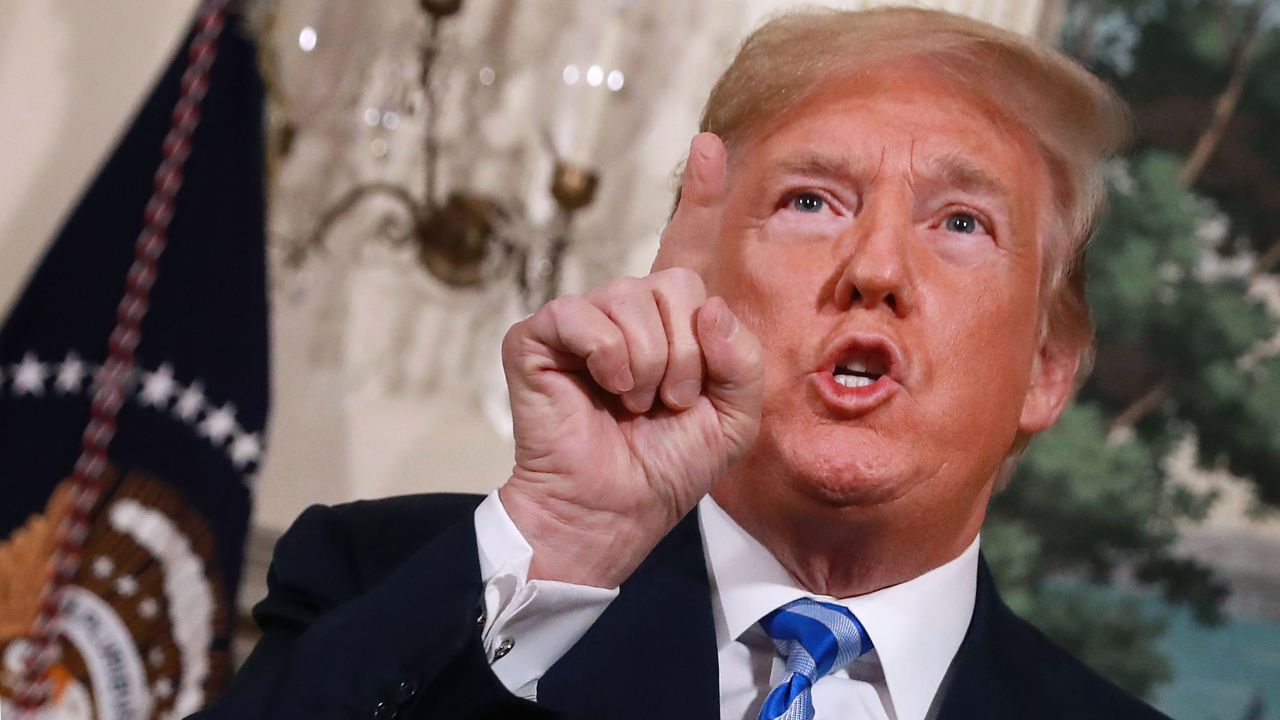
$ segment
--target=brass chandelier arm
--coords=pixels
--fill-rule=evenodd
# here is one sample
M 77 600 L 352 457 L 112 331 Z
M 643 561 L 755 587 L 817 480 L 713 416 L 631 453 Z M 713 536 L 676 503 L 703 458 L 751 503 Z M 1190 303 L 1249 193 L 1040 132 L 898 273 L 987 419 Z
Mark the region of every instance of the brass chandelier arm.
M 325 209 L 308 238 L 302 242 L 294 245 L 287 254 L 286 263 L 291 267 L 296 268 L 302 265 L 308 255 L 323 248 L 325 238 L 340 218 L 357 207 L 364 199 L 377 195 L 383 195 L 399 202 L 409 216 L 413 227 L 419 227 L 430 213 L 430 209 L 422 205 L 402 186 L 384 182 L 375 182 L 357 186 L 351 189 L 336 202 Z
M 354 185 L 321 210 L 310 232 L 283 243 L 282 266 L 295 270 L 304 266 L 311 255 L 327 249 L 328 237 L 343 218 L 356 210 L 371 196 L 392 198 L 405 214 L 393 213 L 394 228 L 360 234 L 359 241 L 374 239 L 412 249 L 416 261 L 428 275 L 454 289 L 482 288 L 497 282 L 511 282 L 525 305 L 533 309 L 562 292 L 564 262 L 575 248 L 570 229 L 575 215 L 594 201 L 600 178 L 598 172 L 585 165 L 570 161 L 558 152 L 549 127 L 544 123 L 539 137 L 556 162 L 548 189 L 558 210 L 552 221 L 533 223 L 521 205 L 460 188 L 442 188 L 438 117 L 440 101 L 437 90 L 439 63 L 445 48 L 444 27 L 462 8 L 466 0 L 417 0 L 425 21 L 425 32 L 418 47 L 418 84 L 423 100 L 421 189 L 411 193 L 403 182 L 376 181 Z

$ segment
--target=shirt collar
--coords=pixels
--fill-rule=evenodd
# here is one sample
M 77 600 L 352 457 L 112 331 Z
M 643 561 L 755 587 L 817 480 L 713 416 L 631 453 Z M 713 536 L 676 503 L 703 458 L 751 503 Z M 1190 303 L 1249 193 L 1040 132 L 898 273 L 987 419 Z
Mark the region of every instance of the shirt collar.
M 699 515 L 710 580 L 718 649 L 722 651 L 755 625 L 765 614 L 800 596 L 840 603 L 850 609 L 863 625 L 874 643 L 897 718 L 924 718 L 965 635 L 973 613 L 976 594 L 979 539 L 975 539 L 959 556 L 939 567 L 906 582 L 855 598 L 839 599 L 813 595 L 802 588 L 767 549 L 744 530 L 708 494 L 699 504 Z

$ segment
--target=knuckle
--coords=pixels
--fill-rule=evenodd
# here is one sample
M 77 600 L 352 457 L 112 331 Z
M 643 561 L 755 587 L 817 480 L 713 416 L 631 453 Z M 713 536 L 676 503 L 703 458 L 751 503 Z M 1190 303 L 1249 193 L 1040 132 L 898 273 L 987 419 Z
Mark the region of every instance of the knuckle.
M 535 314 L 544 316 L 552 320 L 557 320 L 563 317 L 566 311 L 567 297 L 559 297 L 549 301 L 542 306 Z
M 525 319 L 512 325 L 503 337 L 500 349 L 501 363 L 504 370 L 507 374 L 529 375 L 538 368 L 546 353 L 539 353 L 539 348 L 543 347 L 543 343 L 537 339 L 535 331 L 531 326 L 531 319 Z
M 623 276 L 613 279 L 598 287 L 594 293 L 607 302 L 617 302 L 622 301 L 636 294 L 638 282 L 637 278 Z
M 659 288 L 668 294 L 683 297 L 697 297 L 705 295 L 705 285 L 703 279 L 693 270 L 681 267 L 663 269 L 654 275 L 659 284 Z
M 556 324 L 573 320 L 575 315 L 579 313 L 582 306 L 582 298 L 574 295 L 566 295 L 549 300 L 536 314 L 541 314 Z
M 590 344 L 588 351 L 590 355 L 604 358 L 623 354 L 625 350 L 625 341 L 620 331 L 615 328 L 608 328 L 603 330 L 594 337 Z

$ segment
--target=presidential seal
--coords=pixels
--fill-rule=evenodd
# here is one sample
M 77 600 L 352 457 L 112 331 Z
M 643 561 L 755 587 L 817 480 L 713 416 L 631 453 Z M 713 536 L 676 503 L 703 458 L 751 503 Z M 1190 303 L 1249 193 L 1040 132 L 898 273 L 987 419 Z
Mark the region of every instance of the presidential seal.
M 227 605 L 216 563 L 216 543 L 202 515 L 165 481 L 133 472 L 104 496 L 94 516 L 75 578 L 65 592 L 56 621 L 60 658 L 49 671 L 54 690 L 48 704 L 35 715 L 42 720 L 101 720 L 180 719 L 198 710 L 225 687 L 231 673 L 229 651 L 232 611 Z M 44 510 L 15 531 L 0 547 L 0 708 L 5 716 L 17 712 L 12 702 L 27 646 L 26 635 L 37 615 L 42 587 L 50 576 L 49 562 L 56 548 L 57 529 L 71 511 L 70 483 L 65 482 L 57 487 Z M 107 488 L 118 474 L 109 472 Z

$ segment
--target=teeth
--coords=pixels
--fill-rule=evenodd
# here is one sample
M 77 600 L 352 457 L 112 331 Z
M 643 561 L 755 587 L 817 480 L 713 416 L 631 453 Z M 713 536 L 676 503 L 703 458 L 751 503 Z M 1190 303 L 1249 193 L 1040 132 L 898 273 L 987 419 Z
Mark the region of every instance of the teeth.
M 863 376 L 838 374 L 834 376 L 836 383 L 845 387 L 856 388 L 868 387 L 876 381 L 869 377 Z
M 867 353 L 847 360 L 837 366 L 835 370 L 835 374 L 868 375 L 876 377 L 886 374 L 887 368 L 884 359 L 877 354 Z

